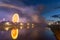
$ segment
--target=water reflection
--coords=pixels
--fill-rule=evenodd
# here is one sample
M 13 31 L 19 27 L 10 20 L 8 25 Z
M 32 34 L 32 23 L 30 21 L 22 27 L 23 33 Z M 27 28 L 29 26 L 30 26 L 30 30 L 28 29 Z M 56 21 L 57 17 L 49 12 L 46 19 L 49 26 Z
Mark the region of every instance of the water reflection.
M 12 39 L 17 39 L 18 35 L 18 29 L 12 29 L 11 31 L 11 35 Z
M 21 30 L 19 30 L 19 35 L 18 35 L 17 40 L 28 40 L 29 39 L 30 40 L 31 39 L 32 40 L 32 38 L 35 38 L 35 36 L 36 36 L 36 39 L 38 36 L 39 38 L 42 37 L 43 39 L 46 39 L 46 40 L 56 40 L 56 39 L 52 31 L 47 29 L 47 30 L 46 29 L 44 33 L 42 33 L 42 35 L 40 36 L 40 32 L 37 30 L 37 31 L 35 31 L 36 29 L 33 29 L 33 31 L 25 29 L 26 31 L 24 31 L 24 29 Z M 10 35 L 11 31 L 0 31 L 0 40 L 12 40 L 11 35 Z M 13 39 L 15 39 L 14 37 Z M 34 35 L 37 34 L 37 35 Z M 22 31 L 23 31 L 23 32 Z M 14 32 L 13 33 L 14 33 Z M 35 32 L 36 32 L 36 33 Z M 15 34 L 14 35 L 15 35 Z M 31 37 L 32 36 L 32 37 Z

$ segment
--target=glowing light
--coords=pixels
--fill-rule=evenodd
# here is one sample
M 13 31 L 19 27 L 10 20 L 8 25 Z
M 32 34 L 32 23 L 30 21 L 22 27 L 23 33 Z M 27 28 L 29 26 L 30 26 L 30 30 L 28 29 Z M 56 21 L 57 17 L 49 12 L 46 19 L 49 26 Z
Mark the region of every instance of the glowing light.
M 31 25 L 34 26 L 34 24 Z
M 32 28 L 34 28 L 34 24 L 32 24 Z
M 34 26 L 31 27 L 34 28 Z
M 12 22 L 17 23 L 19 22 L 19 15 L 16 13 L 15 13 L 12 18 Z
M 48 25 L 51 25 L 51 23 L 48 23 Z
M 23 29 L 23 26 L 20 26 L 20 29 Z
M 30 23 L 27 23 L 27 29 L 31 28 L 29 27 Z
M 30 25 L 28 22 L 27 25 Z
M 17 39 L 18 35 L 18 29 L 12 29 L 11 31 L 11 35 L 12 39 Z
M 23 25 L 23 23 L 20 23 L 20 25 Z
M 10 25 L 10 23 L 8 22 L 4 23 L 7 25 Z
M 9 29 L 9 27 L 6 27 L 5 30 L 8 31 Z
M 27 26 L 27 30 L 28 29 L 31 27 Z

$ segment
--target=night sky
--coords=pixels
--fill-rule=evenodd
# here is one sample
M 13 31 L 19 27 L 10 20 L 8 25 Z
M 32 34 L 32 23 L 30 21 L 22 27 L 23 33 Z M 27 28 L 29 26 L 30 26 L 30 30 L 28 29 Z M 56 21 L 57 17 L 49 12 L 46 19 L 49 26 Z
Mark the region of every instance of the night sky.
M 38 11 L 39 8 L 43 8 L 39 10 L 40 12 L 39 11 L 40 15 L 42 15 L 46 20 L 54 20 L 54 21 L 60 20 L 59 18 L 54 18 L 50 16 L 57 15 L 57 14 L 60 14 L 60 0 L 0 0 L 0 5 L 4 4 L 5 5 L 5 4 L 13 5 L 18 7 L 20 7 L 20 8 L 23 7 L 23 9 L 21 9 L 22 10 L 22 13 L 25 13 L 25 12 L 28 13 L 28 12 L 26 12 L 27 10 L 29 10 L 29 12 L 32 12 L 28 14 L 31 14 L 34 13 L 37 10 Z M 2 6 L 0 7 L 0 20 L 2 20 L 3 18 L 6 18 L 7 20 L 11 20 L 7 18 L 10 18 L 11 16 L 10 15 L 12 15 L 14 12 L 18 12 L 19 11 L 19 9 L 15 7 L 14 9 L 13 7 L 6 7 L 6 6 Z M 36 9 L 36 10 L 32 10 L 32 9 Z M 23 10 L 26 10 L 26 11 Z M 42 9 L 43 9 L 43 10 Z M 32 11 L 31 10 L 32 10 Z M 21 13 L 21 12 L 20 12 Z

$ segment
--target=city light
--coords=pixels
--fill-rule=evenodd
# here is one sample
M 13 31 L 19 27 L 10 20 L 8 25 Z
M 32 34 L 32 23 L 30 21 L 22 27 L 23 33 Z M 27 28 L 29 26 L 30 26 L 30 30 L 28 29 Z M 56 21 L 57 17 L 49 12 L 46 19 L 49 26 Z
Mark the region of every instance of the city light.
M 7 25 L 10 25 L 10 23 L 8 22 L 4 23 Z
M 48 25 L 51 25 L 53 23 L 48 23 Z
M 31 25 L 34 26 L 34 24 Z
M 30 23 L 27 23 L 27 29 L 31 28 L 30 27 L 30 25 L 29 27 Z
M 34 24 L 32 24 L 32 28 L 34 28 Z
M 23 29 L 23 26 L 20 26 L 20 29 Z
M 9 27 L 6 27 L 5 30 L 8 31 L 9 29 Z
M 31 27 L 27 26 L 27 30 L 28 29 Z
M 30 23 L 27 23 L 27 25 L 30 25 Z
M 25 24 L 21 23 L 19 24 L 22 26 Z
M 31 27 L 34 28 L 34 26 Z

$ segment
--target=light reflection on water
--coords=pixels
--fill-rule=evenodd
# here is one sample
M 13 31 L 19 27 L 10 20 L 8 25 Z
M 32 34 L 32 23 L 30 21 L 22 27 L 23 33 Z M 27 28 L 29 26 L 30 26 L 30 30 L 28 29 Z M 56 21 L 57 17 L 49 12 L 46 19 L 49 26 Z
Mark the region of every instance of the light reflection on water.
M 0 31 L 0 39 L 11 39 L 11 35 L 10 34 L 11 31 Z M 56 40 L 54 35 L 52 31 L 50 30 L 46 30 L 44 33 L 46 38 L 48 39 L 48 38 L 52 40 Z M 19 32 L 19 36 L 21 34 L 23 34 Z
M 18 29 L 12 29 L 11 31 L 11 35 L 12 39 L 17 39 L 18 35 Z

